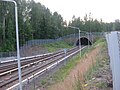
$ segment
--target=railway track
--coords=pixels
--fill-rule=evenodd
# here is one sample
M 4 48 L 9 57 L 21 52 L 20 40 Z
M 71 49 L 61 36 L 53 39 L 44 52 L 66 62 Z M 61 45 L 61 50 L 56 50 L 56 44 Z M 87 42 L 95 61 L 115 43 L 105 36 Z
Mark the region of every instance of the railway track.
M 59 61 L 64 59 L 66 58 L 64 57 L 69 58 L 69 56 L 73 55 L 79 52 L 79 51 L 78 47 L 74 47 L 74 48 L 68 50 L 66 54 L 65 54 L 64 50 L 59 51 L 55 53 L 52 53 L 48 55 L 40 56 L 27 59 L 25 59 L 21 60 L 21 64 L 22 76 L 23 81 L 22 82 L 26 80 L 26 78 L 29 79 L 27 78 L 31 79 L 31 76 L 35 75 L 33 76 L 37 75 L 35 74 L 39 72 L 39 74 L 43 72 L 56 64 L 62 61 Z M 11 88 L 13 87 L 10 87 L 15 85 L 13 84 L 18 85 L 19 85 L 18 80 L 18 73 L 17 62 L 15 61 L 11 61 L 13 62 L 2 63 L 0 67 L 0 90 L 5 90 L 5 89 L 9 90 L 13 90 Z M 84 46 L 83 48 L 85 48 Z M 15 84 L 16 83 L 18 84 Z
M 64 51 L 59 51 L 57 52 L 48 54 L 41 56 L 29 57 L 31 58 L 25 58 L 21 59 L 21 66 L 25 66 L 24 65 L 32 63 L 36 61 L 37 60 L 43 59 L 52 55 L 58 54 L 59 53 Z M 17 67 L 17 62 L 18 64 L 17 60 L 13 60 L 13 61 L 2 63 L 0 63 L 0 73 L 13 69 Z M 41 61 L 42 63 L 42 60 Z M 4 69 L 3 70 L 3 68 L 4 68 Z

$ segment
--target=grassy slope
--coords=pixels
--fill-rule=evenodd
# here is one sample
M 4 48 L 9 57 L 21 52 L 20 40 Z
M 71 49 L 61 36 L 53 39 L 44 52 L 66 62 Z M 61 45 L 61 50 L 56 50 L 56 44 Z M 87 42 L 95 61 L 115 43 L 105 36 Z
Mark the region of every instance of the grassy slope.
M 70 72 L 76 65 L 79 61 L 80 59 L 79 54 L 75 56 L 68 61 L 70 62 L 67 62 L 66 66 L 64 66 L 57 71 L 57 72 L 52 75 L 52 79 L 53 81 L 52 82 L 54 83 L 59 82 L 64 80 Z M 57 51 L 55 50 L 66 48 L 71 48 L 72 46 L 64 42 L 56 42 L 58 43 L 48 44 L 43 46 L 46 47 L 49 51 L 50 52 Z M 105 46 L 104 45 L 105 42 L 101 39 L 96 42 L 95 43 L 90 49 L 86 49 L 82 51 L 82 57 L 81 58 L 87 53 L 94 49 L 98 44 L 101 45 Z M 49 77 L 48 77 L 41 81 L 42 84 L 47 84 L 47 82 L 51 76 Z M 90 76 L 86 76 L 87 78 Z M 77 82 L 76 84 L 78 84 Z
M 111 79 L 111 73 L 109 63 L 110 65 L 107 51 L 107 47 L 106 42 L 101 40 L 101 41 L 96 42 L 100 44 L 101 44 L 102 47 L 100 52 L 96 59 L 96 64 L 92 66 L 86 74 L 85 77 L 86 81 L 85 82 L 86 84 L 85 85 L 87 89 L 88 90 L 91 88 L 92 89 L 99 90 L 97 89 L 102 90 L 109 90 L 113 89 L 111 88 L 106 85 L 111 84 L 110 80 L 111 81 L 110 77 Z M 108 79 L 109 77 L 109 81 Z
M 74 56 L 70 59 L 69 60 L 66 64 L 66 65 L 61 68 L 56 72 L 53 74 L 52 78 L 54 81 L 55 82 L 63 81 L 74 67 L 76 66 L 79 61 L 80 63 L 80 58 L 85 57 L 84 56 L 84 55 L 92 50 L 92 48 L 88 49 L 87 48 L 83 50 L 82 49 L 81 57 L 80 56 L 79 52 L 78 54 Z
M 45 45 L 43 45 L 43 47 L 48 49 L 49 52 L 53 52 L 58 50 L 66 48 L 70 48 L 73 47 L 73 46 L 66 42 L 60 41 L 59 42 L 47 44 Z
M 56 82 L 54 83 L 61 81 L 65 79 L 66 77 L 74 67 L 75 65 L 76 67 L 76 65 L 79 61 L 82 56 L 83 57 L 85 54 L 86 53 L 92 49 L 90 49 L 88 50 L 87 48 L 83 50 L 81 54 L 81 57 L 79 55 L 78 53 L 77 55 L 72 57 L 66 64 L 66 65 L 61 68 L 51 76 L 43 79 L 41 82 L 42 86 L 43 85 L 47 84 L 47 81 L 49 81 L 49 78 L 52 77 L 53 82 Z M 48 49 L 49 52 L 54 52 L 54 51 L 66 48 L 70 48 L 74 47 L 70 44 L 62 41 L 58 42 L 49 44 L 43 45 L 43 47 Z
M 52 75 L 52 79 L 54 83 L 55 82 L 63 81 L 74 67 L 75 67 L 78 62 L 81 62 L 79 61 L 80 59 L 81 58 L 87 53 L 94 49 L 94 47 L 101 41 L 97 41 L 94 46 L 88 49 L 89 48 L 87 48 L 82 51 L 82 55 L 80 58 L 79 54 L 75 56 L 68 61 L 66 65 L 61 68 L 55 73 Z M 57 42 L 57 43 L 45 45 L 45 47 L 47 47 L 50 52 L 52 52 L 61 48 L 69 48 L 73 47 L 68 44 L 64 42 Z M 45 82 L 48 80 L 45 79 L 41 82 Z M 48 77 L 47 79 L 49 79 Z

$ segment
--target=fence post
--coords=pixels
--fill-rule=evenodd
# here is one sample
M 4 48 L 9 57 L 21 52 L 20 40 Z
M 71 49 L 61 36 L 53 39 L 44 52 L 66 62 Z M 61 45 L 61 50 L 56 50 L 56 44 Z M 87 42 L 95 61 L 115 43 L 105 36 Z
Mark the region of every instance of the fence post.
M 64 49 L 65 57 L 66 57 L 67 53 L 67 49 L 66 48 Z M 67 63 L 66 59 L 64 61 L 64 65 L 66 65 L 66 61 Z
M 119 39 L 120 37 L 117 35 L 120 34 L 120 32 L 119 34 L 116 30 L 115 32 L 111 32 L 111 34 L 109 34 L 108 39 L 109 37 L 108 43 L 108 47 L 109 51 L 108 49 L 110 58 L 110 63 L 112 71 L 113 81 L 113 90 L 120 90 L 120 43 Z

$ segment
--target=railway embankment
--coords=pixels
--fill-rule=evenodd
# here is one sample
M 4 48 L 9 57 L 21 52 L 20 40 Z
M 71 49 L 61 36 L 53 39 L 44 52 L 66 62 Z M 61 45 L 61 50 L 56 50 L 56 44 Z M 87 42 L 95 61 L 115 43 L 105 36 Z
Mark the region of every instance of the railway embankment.
M 40 87 L 40 90 L 112 90 L 112 77 L 110 67 L 109 59 L 107 49 L 106 42 L 103 40 L 99 40 L 94 44 L 92 48 L 91 48 L 87 51 L 85 51 L 85 52 L 81 58 L 81 59 L 78 57 L 74 58 L 72 65 L 74 62 L 74 66 L 73 64 L 72 68 L 68 62 L 68 66 L 63 67 L 58 71 L 49 79 L 45 79 L 41 82 L 44 84 L 43 87 Z M 69 65 L 69 69 L 68 67 Z

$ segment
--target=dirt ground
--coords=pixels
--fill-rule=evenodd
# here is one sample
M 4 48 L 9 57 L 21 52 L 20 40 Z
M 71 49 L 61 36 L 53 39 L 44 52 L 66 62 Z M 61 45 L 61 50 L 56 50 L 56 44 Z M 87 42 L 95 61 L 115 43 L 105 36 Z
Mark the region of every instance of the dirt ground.
M 74 85 L 76 81 L 76 78 L 80 77 L 78 78 L 82 81 L 84 81 L 84 75 L 89 69 L 96 61 L 96 58 L 100 50 L 100 46 L 97 46 L 97 47 L 83 57 L 77 65 L 70 73 L 67 77 L 63 82 L 60 82 L 56 84 L 50 86 L 46 89 L 44 90 L 74 90 Z
M 21 49 L 21 56 L 23 57 L 28 56 L 32 56 L 42 54 L 48 53 L 48 50 L 47 49 L 42 47 L 43 46 L 39 46 L 35 45 L 37 46 L 28 46 Z

